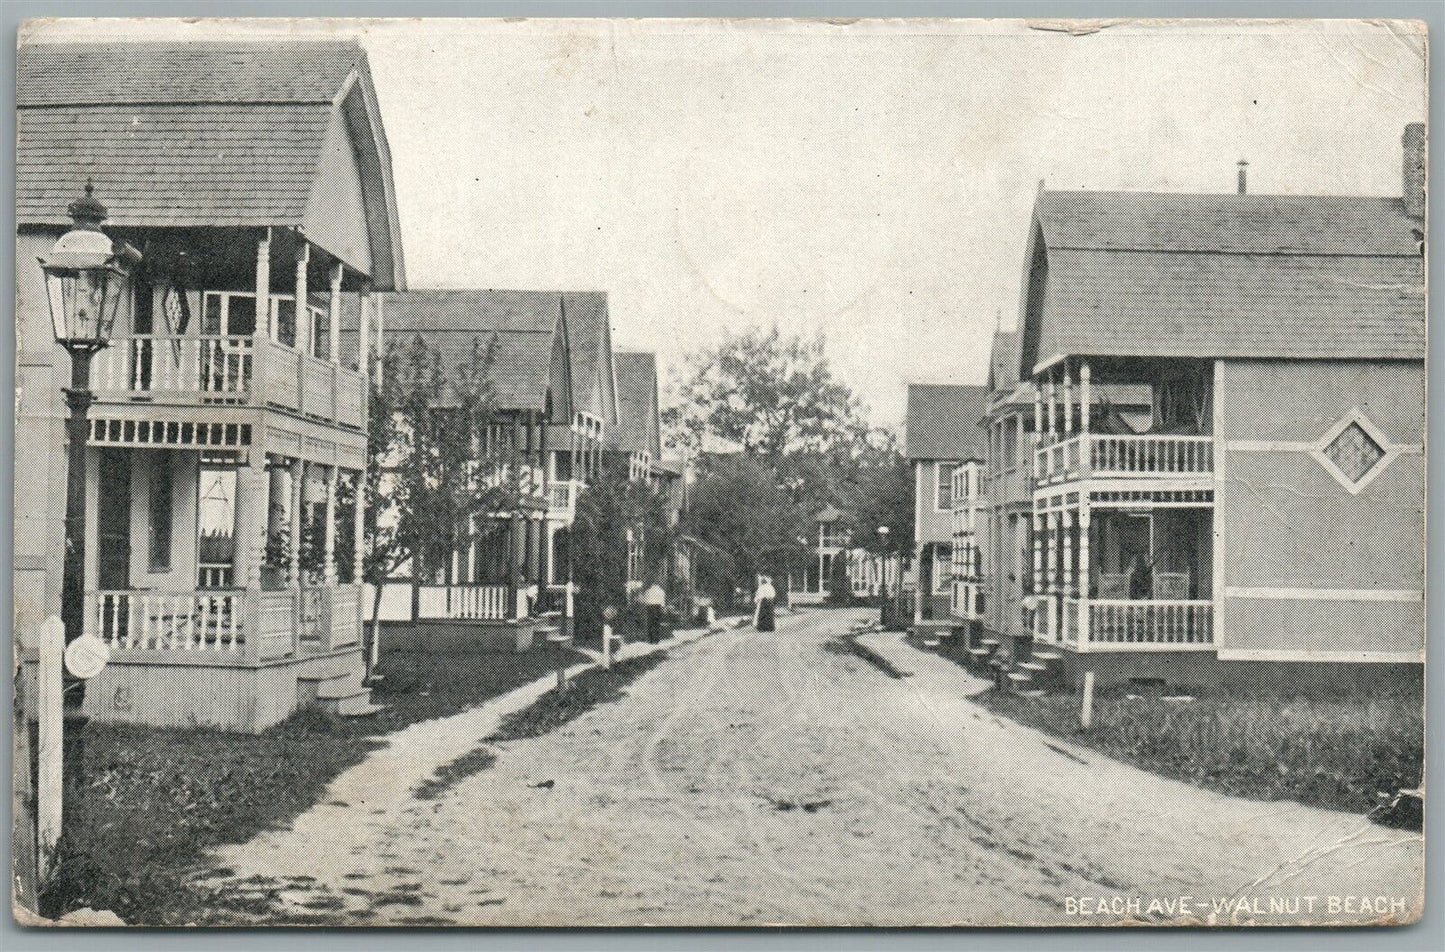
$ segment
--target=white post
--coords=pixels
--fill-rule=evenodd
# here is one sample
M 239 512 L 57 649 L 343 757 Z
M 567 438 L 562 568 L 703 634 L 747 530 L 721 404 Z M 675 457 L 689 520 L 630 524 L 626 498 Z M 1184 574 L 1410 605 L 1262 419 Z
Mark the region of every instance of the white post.
M 342 295 L 341 290 L 344 273 L 344 265 L 339 261 L 332 265 L 330 276 L 330 291 L 328 303 L 328 347 L 330 360 L 333 365 L 340 365 L 340 324 Z
M 1093 710 L 1093 698 L 1095 678 L 1093 671 L 1085 671 L 1082 692 L 1082 703 L 1080 719 L 1082 728 L 1086 730 L 1091 727 Z
M 1082 649 L 1089 642 L 1090 632 L 1089 582 L 1090 576 L 1090 537 L 1091 514 L 1088 503 L 1085 499 L 1081 501 L 1079 513 L 1079 542 L 1078 546 L 1079 578 L 1078 584 L 1079 606 L 1077 625 L 1078 643 Z
M 1063 370 L 1062 393 L 1063 429 L 1066 435 L 1073 432 L 1073 396 L 1072 375 L 1069 363 L 1066 359 Z
M 37 795 L 37 845 L 40 877 L 45 880 L 52 872 L 56 858 L 56 847 L 62 831 L 63 763 L 63 695 L 62 670 L 65 645 L 64 627 L 59 617 L 51 615 L 38 627 L 38 713 L 39 719 Z
M 257 334 L 261 333 L 263 326 L 267 335 L 274 341 L 278 335 L 274 317 L 270 305 L 270 256 L 271 228 L 265 228 L 257 244 L 255 279 L 256 313 L 255 318 Z
M 310 316 L 308 301 L 309 242 L 301 236 L 296 252 L 296 269 L 294 313 L 297 349 L 308 355 L 314 355 L 314 329 Z
M 375 371 L 375 382 L 378 387 L 383 383 L 384 358 L 385 352 L 383 338 L 385 307 L 385 295 L 379 293 L 373 297 L 375 322 L 375 351 L 377 358 L 374 363 Z
M 305 464 L 300 458 L 292 459 L 290 470 L 290 494 L 291 498 L 288 581 L 293 589 L 299 589 L 301 581 L 301 555 L 303 520 L 302 515 L 304 500 L 303 485 L 305 477 Z
M 370 342 L 372 299 L 369 284 L 363 286 L 358 295 L 358 335 L 357 370 L 370 381 L 371 368 L 370 357 Z
M 612 629 L 609 623 L 604 622 L 602 629 L 603 651 L 603 660 L 604 668 L 610 669 L 612 665 Z
M 326 467 L 327 478 L 326 489 L 323 562 L 323 579 L 326 586 L 330 587 L 335 585 L 338 577 L 335 556 L 337 487 L 340 467 L 333 465 Z

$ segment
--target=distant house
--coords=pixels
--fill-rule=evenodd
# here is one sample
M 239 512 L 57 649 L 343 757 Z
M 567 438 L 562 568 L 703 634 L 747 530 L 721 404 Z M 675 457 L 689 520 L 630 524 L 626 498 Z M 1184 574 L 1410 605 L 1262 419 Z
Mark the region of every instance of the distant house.
M 372 293 L 405 286 L 389 151 L 364 50 L 355 42 L 21 44 L 18 57 L 17 246 L 17 424 L 15 506 L 15 624 L 22 642 L 42 618 L 60 613 L 67 451 L 62 435 L 69 362 L 53 338 L 41 272 L 34 263 L 69 225 L 65 210 L 89 179 L 109 211 L 109 233 L 142 249 L 133 310 L 117 319 L 110 346 L 94 356 L 87 463 L 85 629 L 111 646 L 111 663 L 88 685 L 86 711 L 100 720 L 261 730 L 311 701 L 348 714 L 372 710 L 362 679 L 360 547 L 337 542 L 359 520 L 367 443 L 367 381 L 379 319 Z M 343 306 L 359 313 L 362 345 L 343 355 L 337 338 Z
M 656 357 L 652 352 L 618 351 L 614 355 L 617 395 L 618 421 L 607 442 L 607 452 L 617 473 L 625 473 L 627 478 L 666 491 L 683 475 L 662 465 L 661 429 Z M 666 581 L 668 552 L 650 551 L 643 528 L 639 526 L 629 530 L 626 579 L 629 590 L 634 591 L 653 580 Z M 675 520 L 675 512 L 668 517 Z
M 1019 366 L 1036 399 L 1032 545 L 1033 636 L 1070 678 L 1085 667 L 1107 677 L 1217 678 L 1290 683 L 1303 677 L 1418 677 L 1424 644 L 1423 595 L 1425 372 L 1423 126 L 1406 129 L 1402 197 L 1198 195 L 1040 191 L 1026 256 Z M 1100 405 L 1092 394 L 1102 384 L 1148 387 L 1151 409 L 1143 425 Z
M 815 605 L 824 603 L 834 594 L 833 587 L 835 574 L 845 563 L 849 546 L 848 534 L 843 522 L 843 512 L 830 504 L 815 515 L 806 541 L 808 549 L 806 564 L 801 571 L 790 573 L 788 580 L 788 599 L 790 604 Z
M 955 473 L 961 474 L 961 485 L 972 500 L 982 500 L 982 469 L 988 453 L 981 424 L 986 410 L 987 387 L 977 385 L 910 384 L 908 388 L 904 454 L 913 466 L 915 491 L 914 552 L 916 591 L 914 607 L 915 626 L 931 623 L 951 628 L 954 604 L 954 507 Z M 971 592 L 979 584 L 982 560 L 973 556 L 976 537 L 970 532 L 959 541 L 974 547 L 968 553 L 968 566 L 959 570 L 967 573 L 965 592 Z M 976 606 L 969 606 L 967 617 L 972 617 Z M 963 596 L 977 602 L 976 593 Z
M 556 292 L 476 289 L 468 290 L 411 290 L 384 296 L 387 343 L 402 351 L 418 336 L 441 357 L 443 373 L 450 378 L 478 348 L 493 350 L 490 378 L 498 419 L 488 437 L 490 453 L 515 471 L 520 496 L 516 510 L 496 514 L 492 526 L 472 525 L 466 538 L 443 564 L 415 566 L 409 563 L 384 588 L 378 617 L 390 621 L 412 619 L 412 574 L 421 573 L 416 612 L 421 618 L 522 623 L 533 617 L 542 588 L 556 577 L 552 540 L 550 475 L 557 455 L 578 452 L 571 441 L 556 449 L 550 442 L 559 429 L 553 421 L 574 419 L 572 364 L 563 295 Z

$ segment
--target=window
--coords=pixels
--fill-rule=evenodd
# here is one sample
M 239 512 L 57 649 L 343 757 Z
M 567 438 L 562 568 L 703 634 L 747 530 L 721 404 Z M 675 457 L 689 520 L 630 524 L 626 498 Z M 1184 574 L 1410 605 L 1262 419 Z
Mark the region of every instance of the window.
M 939 543 L 934 546 L 933 583 L 933 590 L 935 594 L 948 594 L 951 575 L 952 548 L 949 544 Z
M 151 464 L 149 476 L 148 520 L 148 566 L 150 572 L 167 572 L 171 569 L 174 493 L 173 454 L 168 451 L 156 451 L 151 454 Z
M 936 510 L 945 511 L 951 509 L 953 504 L 952 481 L 953 473 L 958 464 L 941 462 L 936 464 Z
M 202 588 L 230 587 L 234 584 L 233 567 L 237 471 L 234 461 L 223 459 L 203 459 L 199 469 L 197 526 L 198 540 L 198 585 Z
M 1391 447 L 1385 437 L 1359 410 L 1354 409 L 1327 431 L 1312 451 L 1312 455 L 1343 486 L 1351 493 L 1358 493 L 1387 467 L 1399 449 Z

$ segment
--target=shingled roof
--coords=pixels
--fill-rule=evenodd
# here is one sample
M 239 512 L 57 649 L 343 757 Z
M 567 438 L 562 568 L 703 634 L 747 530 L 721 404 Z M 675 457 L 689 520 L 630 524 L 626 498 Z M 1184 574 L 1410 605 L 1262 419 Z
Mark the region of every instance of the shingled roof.
M 300 227 L 321 244 L 332 229 L 325 216 L 336 214 L 327 165 L 350 152 L 360 185 L 370 247 L 358 252 L 338 247 L 326 248 L 371 277 L 378 290 L 405 286 L 389 151 L 364 50 L 356 41 L 295 41 L 258 42 L 76 43 L 21 45 L 17 57 L 18 137 L 16 179 L 17 222 L 21 225 L 68 225 L 65 209 L 81 184 L 90 178 L 110 210 L 114 227 Z
M 622 352 L 615 353 L 618 396 L 618 424 L 612 444 L 616 449 L 626 452 L 648 452 L 655 461 L 661 457 L 661 446 L 656 363 L 655 354 L 648 352 Z
M 986 434 L 980 424 L 986 414 L 988 387 L 979 385 L 909 384 L 907 394 L 907 411 L 905 433 L 905 456 L 910 459 L 925 460 L 982 460 L 986 458 Z
M 570 292 L 563 295 L 572 356 L 573 375 L 577 409 L 591 414 L 611 426 L 618 424 L 617 387 L 611 344 L 610 320 L 606 292 Z
M 499 408 L 507 410 L 545 410 L 554 372 L 554 357 L 558 347 L 566 348 L 566 330 L 561 319 L 560 294 L 555 292 L 479 289 L 475 290 L 412 290 L 384 295 L 383 341 L 387 347 L 404 346 L 418 335 L 440 352 L 444 372 L 468 359 L 476 345 L 487 346 L 494 337 L 497 342 L 490 375 Z M 349 301 L 343 317 L 343 354 L 354 349 L 358 311 Z M 570 394 L 553 394 L 554 403 L 561 398 L 570 398 Z
M 1023 367 L 1029 371 L 1062 355 L 1418 359 L 1424 358 L 1424 278 L 1417 220 L 1407 215 L 1401 199 L 1345 196 L 1196 195 L 1045 191 L 1038 198 L 1029 256 L 1032 279 L 1024 302 Z

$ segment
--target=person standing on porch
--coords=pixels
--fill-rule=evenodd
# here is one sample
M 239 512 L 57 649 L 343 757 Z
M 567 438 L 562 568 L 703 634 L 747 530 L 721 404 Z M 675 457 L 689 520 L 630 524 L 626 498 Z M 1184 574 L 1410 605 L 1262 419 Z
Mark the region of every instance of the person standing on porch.
M 769 576 L 760 576 L 759 584 L 755 593 L 755 605 L 754 624 L 757 631 L 764 632 L 771 632 L 775 630 L 774 615 L 774 604 L 776 597 L 776 593 Z
M 646 634 L 649 643 L 655 644 L 661 641 L 661 617 L 666 598 L 664 590 L 659 583 L 654 582 L 639 595 L 639 603 L 644 606 L 646 621 Z

